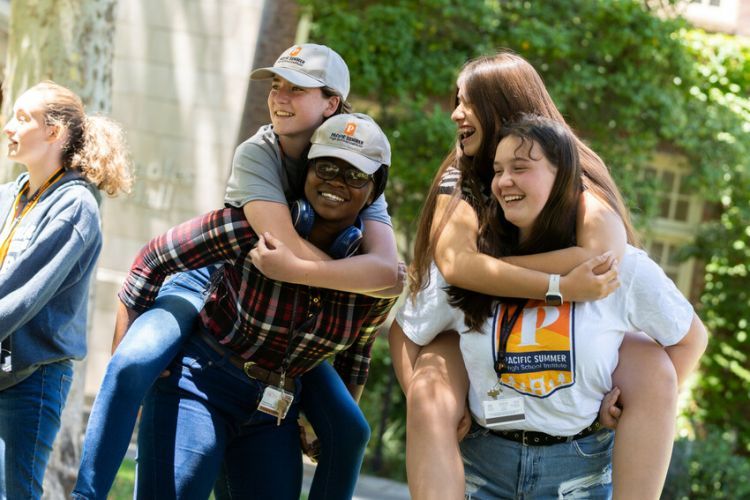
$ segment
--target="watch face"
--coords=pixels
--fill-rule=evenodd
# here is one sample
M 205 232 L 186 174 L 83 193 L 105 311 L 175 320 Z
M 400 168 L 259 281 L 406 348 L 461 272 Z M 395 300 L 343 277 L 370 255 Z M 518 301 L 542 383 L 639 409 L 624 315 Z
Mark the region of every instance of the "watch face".
M 558 294 L 547 294 L 545 297 L 545 301 L 547 305 L 554 306 L 558 306 L 562 305 L 562 296 Z

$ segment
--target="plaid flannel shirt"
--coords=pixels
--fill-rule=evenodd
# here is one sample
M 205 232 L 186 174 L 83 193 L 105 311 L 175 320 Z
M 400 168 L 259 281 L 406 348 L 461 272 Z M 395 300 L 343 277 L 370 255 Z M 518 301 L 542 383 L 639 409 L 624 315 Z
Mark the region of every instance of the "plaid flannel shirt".
M 371 348 L 379 328 L 397 299 L 379 299 L 359 294 L 286 283 L 267 278 L 252 265 L 249 253 L 257 241 L 257 236 L 247 222 L 241 209 L 228 208 L 211 212 L 170 229 L 167 233 L 150 241 L 137 256 L 119 296 L 125 305 L 138 311 L 143 311 L 152 305 L 164 280 L 172 273 L 203 267 L 210 264 L 225 263 L 213 277 L 210 293 L 200 315 L 203 328 L 234 353 L 265 368 L 273 370 L 280 368 L 290 342 L 287 376 L 298 376 L 311 369 L 332 354 L 336 355 L 334 365 L 344 380 L 352 384 L 364 384 L 369 368 Z

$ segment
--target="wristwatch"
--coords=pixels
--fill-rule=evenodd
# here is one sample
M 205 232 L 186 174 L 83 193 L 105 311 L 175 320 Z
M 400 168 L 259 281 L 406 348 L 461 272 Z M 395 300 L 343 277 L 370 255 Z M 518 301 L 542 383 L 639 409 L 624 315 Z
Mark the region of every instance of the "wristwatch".
M 549 284 L 548 289 L 546 293 L 545 298 L 546 305 L 554 306 L 558 306 L 562 305 L 563 301 L 563 297 L 560 291 L 560 275 L 556 274 L 550 274 L 549 280 Z

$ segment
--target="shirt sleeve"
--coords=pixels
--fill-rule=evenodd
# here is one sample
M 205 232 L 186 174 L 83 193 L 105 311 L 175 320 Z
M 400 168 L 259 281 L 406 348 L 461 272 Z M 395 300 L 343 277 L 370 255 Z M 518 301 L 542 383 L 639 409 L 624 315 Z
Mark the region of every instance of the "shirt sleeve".
M 101 245 L 101 236 L 98 211 L 92 198 L 90 205 L 79 200 L 69 204 L 46 221 L 46 225 L 33 243 L 11 264 L 0 274 L 0 340 L 11 334 L 37 315 L 71 278 L 72 273 L 82 273 L 92 259 L 98 258 Z
M 634 273 L 627 296 L 627 312 L 629 320 L 637 329 L 643 331 L 664 346 L 669 346 L 678 343 L 688 332 L 694 313 L 692 306 L 671 280 L 658 265 L 643 252 L 638 251 Z
M 265 148 L 252 140 L 248 140 L 237 147 L 233 158 L 232 169 L 227 185 L 225 196 L 225 203 L 229 206 L 240 208 L 251 201 L 269 201 L 289 205 L 283 189 L 283 182 L 281 176 L 281 159 L 275 155 L 272 148 Z
M 392 227 L 392 222 L 387 210 L 387 203 L 383 194 L 381 194 L 373 203 L 362 211 L 361 217 L 366 220 L 371 220 L 384 223 Z
M 118 296 L 125 305 L 138 311 L 142 311 L 150 307 L 166 277 L 177 272 L 200 268 L 210 264 L 225 262 L 233 262 L 249 253 L 257 239 L 255 235 L 240 209 L 231 208 L 213 211 L 172 228 L 164 234 L 151 240 L 138 254 Z
M 403 304 L 396 314 L 396 320 L 408 338 L 418 345 L 425 345 L 429 343 L 440 333 L 447 330 L 458 330 L 463 324 L 463 312 L 449 305 L 444 288 L 447 284 L 433 261 L 430 266 L 430 280 L 426 287 L 420 291 L 414 299 L 407 296 Z
M 386 320 L 389 312 L 398 298 L 389 298 L 387 299 L 376 299 L 365 319 L 356 342 L 347 349 L 337 354 L 333 362 L 334 367 L 344 381 L 352 385 L 364 385 L 368 377 L 371 358 L 372 347 L 381 327 Z
M 483 206 L 485 200 L 481 200 L 474 196 L 470 188 L 461 182 L 461 174 L 459 170 L 454 167 L 451 167 L 446 170 L 441 178 L 437 193 L 452 196 L 458 187 L 460 190 L 460 198 L 470 204 L 475 210 L 479 211 L 477 207 Z

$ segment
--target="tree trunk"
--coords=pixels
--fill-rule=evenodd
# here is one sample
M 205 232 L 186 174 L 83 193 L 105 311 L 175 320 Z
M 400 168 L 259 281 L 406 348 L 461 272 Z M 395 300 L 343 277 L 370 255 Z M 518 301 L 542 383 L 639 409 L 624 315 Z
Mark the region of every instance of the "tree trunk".
M 295 0 L 267 0 L 264 4 L 259 36 L 256 46 L 252 68 L 257 68 L 271 66 L 282 52 L 294 43 L 300 14 L 300 9 Z M 267 97 L 270 86 L 268 82 L 249 80 L 245 104 L 238 136 L 238 144 L 255 133 L 259 127 L 270 122 L 269 114 L 267 106 Z
M 16 98 L 27 88 L 44 79 L 51 79 L 72 89 L 82 98 L 88 113 L 109 112 L 111 108 L 112 69 L 116 0 L 26 0 L 12 2 L 9 27 L 9 37 L 2 116 L 9 116 Z M 62 419 L 62 426 L 55 444 L 44 484 L 45 498 L 66 498 L 73 487 L 79 462 L 83 428 L 85 363 L 76 363 L 73 383 Z M 4 180 L 12 180 L 19 172 L 15 170 Z M 3 172 L 11 172 L 11 168 L 2 168 Z M 7 141 L 3 133 L 3 142 Z

